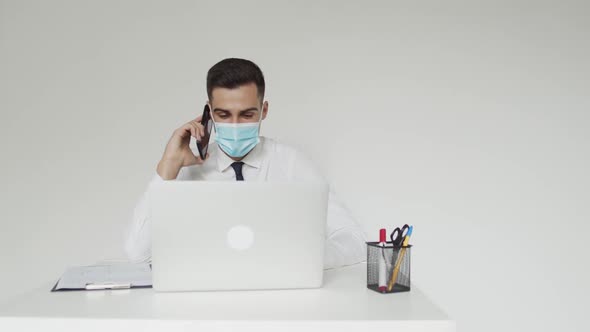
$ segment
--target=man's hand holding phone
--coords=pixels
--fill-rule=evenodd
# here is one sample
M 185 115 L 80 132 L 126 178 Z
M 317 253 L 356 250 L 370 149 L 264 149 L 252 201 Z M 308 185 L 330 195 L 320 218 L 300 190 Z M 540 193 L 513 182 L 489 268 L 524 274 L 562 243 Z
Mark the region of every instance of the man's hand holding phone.
M 201 123 L 202 115 L 191 121 L 190 121 L 174 131 L 172 136 L 167 144 L 165 151 L 157 167 L 158 174 L 165 180 L 171 180 L 176 178 L 181 168 L 183 167 L 201 164 L 205 161 L 199 156 L 194 154 L 190 148 L 190 138 L 191 136 L 198 140 L 202 139 L 205 134 L 205 128 Z M 208 152 L 204 159 L 208 158 Z

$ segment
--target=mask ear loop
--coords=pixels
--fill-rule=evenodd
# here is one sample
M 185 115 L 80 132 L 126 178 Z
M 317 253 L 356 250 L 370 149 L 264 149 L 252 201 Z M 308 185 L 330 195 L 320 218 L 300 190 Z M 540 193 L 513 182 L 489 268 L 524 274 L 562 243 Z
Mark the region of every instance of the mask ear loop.
M 209 116 L 211 120 L 213 122 L 213 126 L 216 134 L 217 130 L 216 121 L 214 119 L 212 108 L 210 104 L 208 103 L 210 111 L 210 116 Z
M 264 102 L 263 100 L 262 106 L 260 111 L 260 115 L 258 127 L 259 135 L 260 137 L 261 122 L 262 122 L 264 107 Z

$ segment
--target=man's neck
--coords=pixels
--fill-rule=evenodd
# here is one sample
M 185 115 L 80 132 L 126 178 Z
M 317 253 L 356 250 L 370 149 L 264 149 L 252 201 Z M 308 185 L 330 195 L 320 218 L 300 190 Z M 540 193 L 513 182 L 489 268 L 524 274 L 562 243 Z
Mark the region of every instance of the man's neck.
M 221 148 L 220 150 L 225 154 L 231 159 L 235 161 L 240 161 L 246 157 L 253 149 L 251 150 L 245 155 L 241 157 L 233 157 L 229 155 L 224 151 Z

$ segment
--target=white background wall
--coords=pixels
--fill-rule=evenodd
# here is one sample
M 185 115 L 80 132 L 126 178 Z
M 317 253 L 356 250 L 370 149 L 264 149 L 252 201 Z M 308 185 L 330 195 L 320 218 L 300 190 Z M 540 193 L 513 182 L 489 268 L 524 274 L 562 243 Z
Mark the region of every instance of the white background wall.
M 270 111 L 262 132 L 303 149 L 319 165 L 371 237 L 376 239 L 378 228 L 414 223 L 413 281 L 454 318 L 462 331 L 529 330 L 584 330 L 590 293 L 587 240 L 589 231 L 590 87 L 590 6 L 585 1 L 414 1 L 410 3 L 394 1 L 225 2 L 169 1 L 0 1 L 0 262 L 0 290 L 5 297 L 58 277 L 66 266 L 92 263 L 100 259 L 122 257 L 122 233 L 135 203 L 152 174 L 172 130 L 199 114 L 206 99 L 205 78 L 208 68 L 225 57 L 243 57 L 255 61 L 265 72 Z

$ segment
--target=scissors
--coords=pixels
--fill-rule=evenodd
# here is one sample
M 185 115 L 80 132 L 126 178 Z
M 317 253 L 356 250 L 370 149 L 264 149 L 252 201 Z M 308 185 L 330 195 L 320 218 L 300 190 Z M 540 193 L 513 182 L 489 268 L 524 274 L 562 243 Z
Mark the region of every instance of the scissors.
M 392 244 L 395 247 L 401 247 L 403 244 L 404 240 L 408 234 L 410 227 L 407 223 L 402 228 L 396 227 L 391 234 L 390 237 Z

